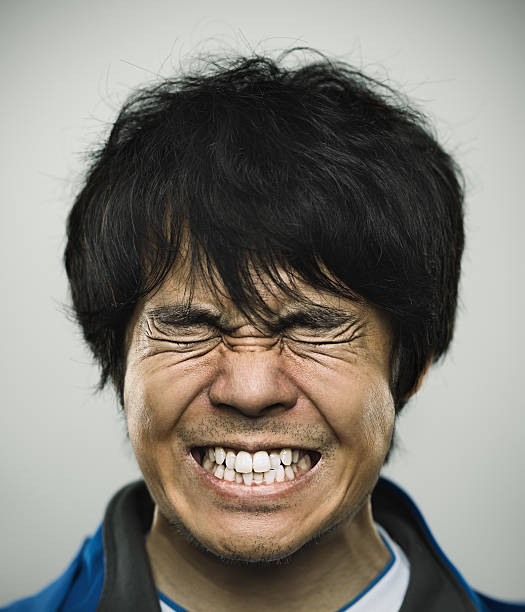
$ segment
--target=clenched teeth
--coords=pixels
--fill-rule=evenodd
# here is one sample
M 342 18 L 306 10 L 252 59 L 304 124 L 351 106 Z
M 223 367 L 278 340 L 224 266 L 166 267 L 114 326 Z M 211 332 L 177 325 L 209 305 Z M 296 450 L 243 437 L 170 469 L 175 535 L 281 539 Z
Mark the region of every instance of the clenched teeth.
M 308 451 L 297 449 L 285 448 L 268 452 L 263 450 L 252 453 L 241 450 L 237 452 L 231 449 L 219 447 L 205 447 L 200 454 L 200 463 L 206 471 L 213 473 L 216 478 L 248 486 L 274 483 L 294 480 L 300 473 L 310 470 L 312 466 L 312 457 Z

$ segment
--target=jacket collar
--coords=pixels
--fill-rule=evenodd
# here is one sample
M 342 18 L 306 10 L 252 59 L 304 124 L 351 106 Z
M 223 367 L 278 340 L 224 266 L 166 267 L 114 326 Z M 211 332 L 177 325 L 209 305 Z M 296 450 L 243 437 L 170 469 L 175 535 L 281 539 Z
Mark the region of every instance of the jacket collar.
M 411 571 L 409 585 L 400 612 L 408 612 L 423 610 L 427 612 L 467 612 L 483 609 L 479 599 L 438 546 L 417 506 L 405 492 L 392 482 L 381 477 L 372 495 L 372 508 L 375 520 L 386 529 L 391 536 L 403 549 L 411 564 Z
M 138 481 L 125 487 L 115 494 L 107 507 L 103 523 L 103 542 L 105 562 L 105 573 L 103 589 L 96 612 L 160 612 L 159 600 L 145 546 L 145 537 L 152 525 L 154 504 L 143 481 Z
M 394 540 L 402 547 L 411 564 L 411 572 L 409 586 L 400 612 L 443 612 L 472 612 L 483 609 L 476 596 L 438 546 L 418 509 L 409 497 L 398 487 L 386 479 L 380 478 L 372 495 L 372 507 L 375 520 L 385 528 Z M 97 612 L 117 612 L 121 610 L 147 612 L 160 612 L 159 598 L 153 579 L 145 546 L 145 537 L 151 527 L 154 505 L 144 482 L 138 481 L 123 488 L 112 499 L 107 508 L 103 525 L 103 542 L 105 558 L 105 575 L 104 584 Z

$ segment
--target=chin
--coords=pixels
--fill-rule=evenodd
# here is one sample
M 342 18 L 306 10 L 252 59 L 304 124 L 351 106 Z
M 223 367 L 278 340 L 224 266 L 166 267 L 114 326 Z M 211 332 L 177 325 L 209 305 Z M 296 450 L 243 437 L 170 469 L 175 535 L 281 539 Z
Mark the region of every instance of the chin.
M 246 567 L 266 567 L 288 563 L 301 548 L 297 549 L 285 549 L 276 547 L 273 545 L 268 546 L 268 542 L 252 542 L 250 548 L 241 548 L 237 549 L 232 547 L 228 550 L 212 550 L 199 543 L 198 547 L 208 555 L 221 562 L 228 565 L 234 565 Z
M 311 533 L 294 533 L 295 538 L 290 538 L 290 531 L 277 535 L 276 530 L 268 529 L 267 533 L 254 534 L 252 530 L 246 529 L 239 532 L 226 529 L 223 524 L 217 532 L 207 533 L 196 533 L 187 528 L 179 519 L 168 521 L 171 527 L 197 550 L 224 564 L 248 567 L 267 567 L 290 563 L 298 554 L 316 545 L 325 537 L 337 530 L 350 515 L 332 517 L 328 520 L 317 530 Z
M 271 538 L 253 537 L 248 541 L 238 540 L 234 542 L 230 541 L 227 546 L 221 544 L 213 546 L 207 543 L 202 542 L 193 536 L 190 540 L 195 547 L 209 556 L 225 564 L 249 567 L 267 567 L 289 563 L 298 553 L 318 541 L 319 537 L 314 537 L 302 543 L 277 543 Z
M 185 528 L 181 530 L 179 525 L 178 530 L 195 548 L 224 563 L 231 564 L 249 566 L 281 564 L 289 561 L 291 557 L 310 543 L 311 538 L 291 539 L 287 538 L 281 541 L 271 534 L 267 535 L 248 533 L 235 533 L 223 531 L 219 539 L 214 533 L 211 537 L 193 533 Z

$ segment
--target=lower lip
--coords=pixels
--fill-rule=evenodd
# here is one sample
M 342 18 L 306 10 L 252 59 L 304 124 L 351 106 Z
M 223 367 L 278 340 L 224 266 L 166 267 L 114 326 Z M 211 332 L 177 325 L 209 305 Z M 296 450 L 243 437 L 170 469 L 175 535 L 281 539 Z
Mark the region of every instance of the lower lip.
M 276 482 L 270 484 L 250 485 L 246 485 L 217 478 L 212 473 L 208 472 L 198 463 L 190 452 L 188 452 L 188 459 L 200 483 L 217 494 L 224 498 L 263 501 L 267 500 L 273 502 L 283 497 L 299 492 L 308 487 L 312 479 L 321 468 L 322 456 L 310 470 L 303 472 L 292 481 Z

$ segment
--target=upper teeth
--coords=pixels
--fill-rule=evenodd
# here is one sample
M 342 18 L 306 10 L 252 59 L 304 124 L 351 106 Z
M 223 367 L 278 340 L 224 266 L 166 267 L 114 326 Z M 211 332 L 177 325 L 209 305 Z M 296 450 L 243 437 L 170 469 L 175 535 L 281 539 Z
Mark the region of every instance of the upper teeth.
M 207 448 L 203 456 L 202 467 L 219 478 L 231 481 L 242 482 L 247 485 L 264 483 L 269 484 L 286 480 L 293 480 L 298 470 L 307 471 L 311 466 L 311 459 L 308 453 L 297 449 L 285 448 L 268 452 L 263 450 L 252 453 L 242 450 L 237 452 L 217 446 Z

